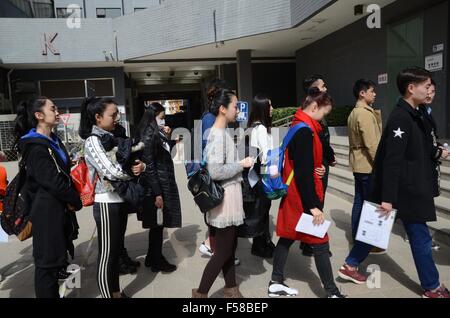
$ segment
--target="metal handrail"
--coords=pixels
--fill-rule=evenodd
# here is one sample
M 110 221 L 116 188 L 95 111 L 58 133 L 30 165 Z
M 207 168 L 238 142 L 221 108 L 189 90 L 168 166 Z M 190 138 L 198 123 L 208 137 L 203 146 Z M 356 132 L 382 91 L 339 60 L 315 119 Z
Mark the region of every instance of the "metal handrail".
M 273 128 L 274 127 L 278 127 L 289 126 L 293 119 L 294 115 L 291 115 L 284 118 L 278 120 L 272 123 Z

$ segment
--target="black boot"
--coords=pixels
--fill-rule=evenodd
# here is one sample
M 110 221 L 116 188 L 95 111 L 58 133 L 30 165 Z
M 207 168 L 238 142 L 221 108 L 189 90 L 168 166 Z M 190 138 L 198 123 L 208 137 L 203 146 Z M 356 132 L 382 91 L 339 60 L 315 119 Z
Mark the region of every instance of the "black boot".
M 253 255 L 258 256 L 264 258 L 272 258 L 273 256 L 274 248 L 271 247 L 266 241 L 265 237 L 254 237 L 251 252 Z
M 123 249 L 121 253 L 120 258 L 122 262 L 129 265 L 130 266 L 138 268 L 141 265 L 139 261 L 135 260 L 132 260 L 128 254 L 127 250 L 125 249 Z
M 160 272 L 167 273 L 174 272 L 177 268 L 177 266 L 169 263 L 165 258 L 163 255 L 158 263 L 151 260 L 151 258 L 147 255 L 146 259 L 145 260 L 145 266 L 151 268 L 152 272 Z
M 124 261 L 122 257 L 121 259 L 119 256 L 119 274 L 122 275 L 129 274 L 133 274 L 137 272 L 137 267 L 131 265 Z

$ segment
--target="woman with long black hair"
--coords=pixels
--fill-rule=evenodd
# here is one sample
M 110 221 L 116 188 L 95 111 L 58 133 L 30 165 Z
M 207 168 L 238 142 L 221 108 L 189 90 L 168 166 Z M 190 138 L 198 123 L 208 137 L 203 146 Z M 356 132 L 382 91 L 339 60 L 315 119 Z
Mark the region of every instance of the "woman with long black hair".
M 98 256 L 98 267 L 97 278 L 100 291 L 103 298 L 123 298 L 128 296 L 120 292 L 119 279 L 119 258 L 124 246 L 124 236 L 126 228 L 128 213 L 128 206 L 114 189 L 111 183 L 113 181 L 130 181 L 131 177 L 122 169 L 121 165 L 110 160 L 102 144 L 102 137 L 112 137 L 118 121 L 118 108 L 116 102 L 111 99 L 89 98 L 84 101 L 81 107 L 81 117 L 79 131 L 80 137 L 85 140 L 84 149 L 85 158 L 92 181 L 97 179 L 95 187 L 95 201 L 93 209 L 94 218 L 97 226 L 98 244 L 99 251 Z M 145 169 L 145 165 L 139 163 L 133 169 L 134 174 L 138 175 Z
M 143 160 L 146 165 L 146 169 L 141 177 L 142 183 L 146 189 L 146 195 L 143 204 L 143 209 L 138 217 L 142 222 L 144 228 L 150 229 L 149 234 L 149 243 L 148 252 L 145 261 L 145 266 L 150 267 L 153 272 L 172 272 L 176 270 L 176 266 L 168 262 L 162 253 L 163 237 L 163 228 L 178 228 L 182 226 L 181 217 L 181 208 L 178 189 L 176 182 L 175 175 L 174 166 L 171 154 L 172 149 L 177 142 L 170 139 L 170 128 L 165 125 L 165 109 L 160 103 L 151 103 L 147 108 L 137 130 L 137 136 L 145 145 Z
M 45 97 L 40 97 L 34 100 L 19 105 L 15 122 L 15 130 L 18 149 L 26 168 L 26 191 L 29 202 L 33 237 L 33 254 L 35 266 L 35 292 L 37 298 L 59 298 L 58 272 L 67 266 L 67 252 L 74 258 L 74 247 L 72 241 L 78 237 L 78 226 L 75 214 L 82 206 L 78 193 L 73 187 L 70 176 L 70 158 L 61 140 L 52 132 L 59 122 L 59 113 L 56 105 L 49 99 Z
M 271 101 L 267 95 L 263 94 L 258 94 L 253 98 L 249 119 L 248 126 L 251 130 L 250 146 L 257 149 L 258 154 L 254 169 L 260 177 L 260 170 L 267 162 L 267 154 L 269 150 L 273 149 L 273 139 L 271 134 L 272 122 L 272 113 L 273 109 Z M 275 247 L 271 239 L 271 234 L 269 226 L 269 213 L 271 206 L 271 200 L 266 197 L 261 180 L 253 188 L 256 197 L 254 202 L 244 204 L 245 209 L 255 209 L 257 213 L 253 213 L 259 217 L 258 222 L 253 222 L 256 226 L 249 234 L 257 235 L 253 239 L 251 254 L 265 258 L 272 258 Z

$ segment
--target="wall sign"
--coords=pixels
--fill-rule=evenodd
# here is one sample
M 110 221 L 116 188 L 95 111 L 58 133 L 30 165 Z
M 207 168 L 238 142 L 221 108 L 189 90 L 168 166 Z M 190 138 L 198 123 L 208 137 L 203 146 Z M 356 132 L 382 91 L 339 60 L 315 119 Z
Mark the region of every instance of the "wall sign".
M 439 54 L 437 54 L 425 57 L 425 69 L 429 71 L 439 71 L 443 69 L 443 54 L 441 53 Z
M 387 84 L 388 82 L 388 75 L 389 74 L 386 73 L 378 75 L 378 84 Z
M 440 44 L 434 45 L 433 48 L 433 53 L 437 53 L 443 51 L 444 51 L 444 44 L 442 43 Z

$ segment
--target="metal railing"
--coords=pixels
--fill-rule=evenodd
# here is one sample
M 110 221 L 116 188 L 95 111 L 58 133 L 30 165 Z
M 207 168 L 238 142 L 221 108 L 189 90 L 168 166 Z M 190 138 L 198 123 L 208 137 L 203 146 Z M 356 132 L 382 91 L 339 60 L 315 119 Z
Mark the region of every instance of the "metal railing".
M 272 126 L 275 127 L 287 127 L 291 125 L 292 120 L 294 116 L 295 115 L 291 115 L 284 118 L 278 120 L 272 123 Z

